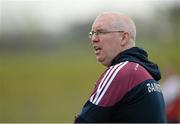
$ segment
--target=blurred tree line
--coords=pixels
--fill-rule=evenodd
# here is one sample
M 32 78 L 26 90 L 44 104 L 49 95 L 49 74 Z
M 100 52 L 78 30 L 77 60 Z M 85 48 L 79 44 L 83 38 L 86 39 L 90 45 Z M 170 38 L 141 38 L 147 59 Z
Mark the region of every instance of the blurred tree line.
M 59 31 L 63 29 L 58 29 L 56 30 L 58 31 L 53 34 L 44 33 L 43 29 L 41 29 L 41 25 L 37 21 L 33 21 L 33 17 L 28 17 L 27 20 L 26 19 L 28 27 L 27 25 L 23 30 L 16 31 L 9 33 L 5 31 L 3 31 L 3 27 L 6 28 L 6 24 L 5 22 L 3 26 L 3 21 L 7 21 L 2 19 L 1 17 L 2 23 L 2 28 L 0 34 L 1 38 L 0 41 L 1 45 L 1 49 L 0 50 L 8 51 L 14 48 L 19 47 L 21 47 L 17 49 L 24 49 L 30 47 L 31 50 L 32 44 L 35 48 L 35 46 L 45 46 L 54 46 L 58 44 L 55 44 L 60 42 L 59 47 L 62 42 L 68 42 L 66 41 L 74 42 L 71 40 L 80 41 L 81 41 L 88 38 L 88 33 L 91 29 L 91 25 L 93 21 L 93 19 L 92 18 L 89 22 L 73 23 L 69 30 L 65 32 L 61 32 Z M 178 39 L 179 41 L 180 23 L 180 5 L 178 4 L 174 4 L 174 5 L 164 9 L 163 7 L 158 8 L 157 6 L 156 11 L 156 12 L 152 18 L 148 20 L 140 18 L 134 17 L 132 16 L 137 26 L 137 40 L 146 40 L 160 42 L 168 42 L 175 43 L 179 45 Z M 18 28 L 21 29 L 21 27 Z M 36 48 L 39 49 L 38 47 Z

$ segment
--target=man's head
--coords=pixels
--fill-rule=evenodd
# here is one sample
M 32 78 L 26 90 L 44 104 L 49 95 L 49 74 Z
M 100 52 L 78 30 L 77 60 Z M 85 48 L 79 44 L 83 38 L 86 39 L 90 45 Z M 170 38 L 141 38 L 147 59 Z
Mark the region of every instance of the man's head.
M 131 18 L 123 14 L 115 12 L 105 12 L 99 15 L 98 15 L 94 22 L 92 26 L 92 29 L 90 35 L 92 42 L 93 47 L 95 51 L 96 57 L 99 62 L 106 66 L 109 66 L 114 58 L 120 53 L 125 50 L 135 46 L 136 28 L 134 23 Z

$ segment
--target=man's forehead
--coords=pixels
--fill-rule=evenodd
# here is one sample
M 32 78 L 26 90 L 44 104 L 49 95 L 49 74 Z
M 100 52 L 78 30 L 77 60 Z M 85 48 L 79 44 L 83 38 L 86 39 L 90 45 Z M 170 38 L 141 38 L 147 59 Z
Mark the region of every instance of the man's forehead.
M 110 19 L 111 18 L 101 17 L 97 17 L 94 22 L 92 26 L 92 29 L 105 29 L 103 28 L 107 29 L 105 28 L 111 28 L 112 22 Z
M 92 30 L 96 30 L 105 28 L 106 27 L 103 23 L 99 22 L 94 22 L 92 26 Z

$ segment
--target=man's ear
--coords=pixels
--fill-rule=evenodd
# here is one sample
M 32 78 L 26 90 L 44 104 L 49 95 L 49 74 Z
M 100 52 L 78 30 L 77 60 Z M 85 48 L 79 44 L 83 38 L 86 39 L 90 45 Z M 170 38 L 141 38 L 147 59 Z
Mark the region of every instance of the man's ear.
M 128 32 L 124 32 L 120 35 L 122 35 L 121 38 L 121 45 L 124 46 L 128 43 L 129 37 L 129 33 Z

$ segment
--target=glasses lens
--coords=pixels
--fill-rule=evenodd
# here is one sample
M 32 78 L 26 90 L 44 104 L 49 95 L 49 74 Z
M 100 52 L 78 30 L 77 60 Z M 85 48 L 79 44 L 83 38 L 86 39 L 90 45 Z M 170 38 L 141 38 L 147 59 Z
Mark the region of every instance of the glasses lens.
M 91 32 L 89 32 L 89 38 L 92 38 L 93 33 Z

